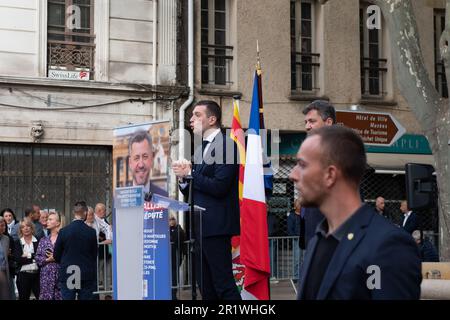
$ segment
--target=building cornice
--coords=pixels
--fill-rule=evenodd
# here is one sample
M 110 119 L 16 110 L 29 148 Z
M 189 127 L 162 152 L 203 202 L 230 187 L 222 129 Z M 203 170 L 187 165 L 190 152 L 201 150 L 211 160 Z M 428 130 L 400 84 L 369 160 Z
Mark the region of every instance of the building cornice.
M 296 101 L 311 102 L 317 100 L 324 100 L 329 101 L 330 99 L 326 96 L 320 96 L 304 94 L 296 93 L 291 93 L 291 95 L 287 98 L 292 101 Z
M 102 91 L 117 94 L 137 94 L 142 95 L 155 94 L 165 96 L 184 96 L 188 94 L 188 90 L 186 86 L 177 85 L 171 86 L 143 84 L 139 83 L 117 83 L 94 81 L 72 80 L 59 80 L 44 78 L 20 77 L 0 76 L 0 87 L 21 87 L 49 89 L 59 90 L 62 89 L 74 91 L 93 91 L 97 92 Z
M 206 96 L 210 96 L 227 97 L 232 98 L 237 96 L 240 97 L 242 96 L 242 93 L 237 91 L 231 91 L 227 90 L 219 89 L 201 88 L 203 89 L 197 89 L 196 92 L 200 95 Z
M 393 100 L 388 100 L 372 98 L 368 98 L 364 97 L 366 98 L 362 98 L 359 102 L 360 105 L 364 105 L 368 106 L 372 105 L 375 106 L 379 106 L 394 107 L 398 106 L 398 105 L 397 101 Z

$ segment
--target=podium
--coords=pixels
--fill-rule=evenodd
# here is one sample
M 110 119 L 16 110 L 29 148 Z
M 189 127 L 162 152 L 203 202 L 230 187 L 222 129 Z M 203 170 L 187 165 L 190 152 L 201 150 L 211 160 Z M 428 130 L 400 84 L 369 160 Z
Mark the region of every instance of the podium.
M 196 287 L 197 287 L 196 278 L 196 263 L 200 262 L 201 266 L 202 256 L 202 214 L 205 210 L 205 208 L 193 204 L 192 189 L 192 183 L 190 183 L 190 191 L 189 204 L 159 195 L 160 194 L 150 194 L 146 200 L 150 201 L 154 204 L 171 210 L 184 212 L 189 211 L 189 234 L 189 263 L 192 300 L 196 300 L 197 296 Z M 190 182 L 193 179 L 189 178 Z
M 168 210 L 189 211 L 189 204 L 156 194 L 144 195 L 143 186 L 118 188 L 116 189 L 114 201 L 113 226 L 114 237 L 113 246 L 113 283 L 114 299 L 119 300 L 171 300 L 170 239 L 168 217 Z M 200 210 L 204 208 L 197 207 L 196 210 Z

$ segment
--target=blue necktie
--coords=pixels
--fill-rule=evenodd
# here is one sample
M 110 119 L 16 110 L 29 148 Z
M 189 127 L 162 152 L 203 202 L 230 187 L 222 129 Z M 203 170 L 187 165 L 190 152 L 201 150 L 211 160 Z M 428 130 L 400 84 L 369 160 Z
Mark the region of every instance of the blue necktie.
M 202 154 L 203 154 L 207 146 L 207 145 L 211 142 L 207 140 L 203 140 L 202 143 Z

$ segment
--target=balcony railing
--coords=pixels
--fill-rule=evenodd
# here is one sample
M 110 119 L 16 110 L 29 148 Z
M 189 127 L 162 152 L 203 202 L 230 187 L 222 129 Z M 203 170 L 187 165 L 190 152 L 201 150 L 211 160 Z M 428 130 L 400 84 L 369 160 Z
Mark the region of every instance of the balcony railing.
M 233 46 L 217 45 L 212 45 L 202 44 L 201 49 L 201 60 L 202 82 L 203 84 L 218 85 L 227 85 L 232 84 L 231 77 L 231 63 L 233 59 Z
M 361 63 L 361 91 L 363 96 L 368 97 L 373 97 L 382 98 L 386 95 L 385 80 L 385 76 L 388 70 L 386 67 L 387 59 L 362 58 Z
M 62 41 L 58 40 L 48 40 L 48 68 L 56 68 L 71 71 L 90 71 L 90 77 L 92 80 L 94 69 L 94 63 L 95 45 L 91 43 Z
M 320 54 L 316 53 L 296 52 L 292 52 L 291 57 L 291 90 L 295 91 L 306 92 L 314 92 L 319 90 L 318 81 L 318 72 L 320 65 L 319 60 Z

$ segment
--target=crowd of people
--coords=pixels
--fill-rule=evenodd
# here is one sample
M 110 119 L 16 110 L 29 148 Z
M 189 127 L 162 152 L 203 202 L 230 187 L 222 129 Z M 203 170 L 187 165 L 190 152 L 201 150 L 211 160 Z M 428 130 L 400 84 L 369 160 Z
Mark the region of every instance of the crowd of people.
M 400 226 L 392 224 L 387 215 L 382 216 L 371 206 L 365 204 L 360 187 L 362 178 L 368 166 L 364 144 L 360 136 L 350 129 L 337 125 L 335 108 L 327 101 L 316 99 L 303 110 L 307 135 L 297 154 L 297 163 L 289 176 L 300 195 L 295 210 L 289 218 L 289 235 L 299 236 L 298 246 L 306 251 L 302 265 L 298 262 L 298 299 L 418 299 L 420 295 L 421 272 L 419 250 L 411 234 L 417 226 L 415 215 L 403 202 L 401 208 L 404 217 Z M 222 161 L 227 155 L 223 146 L 227 138 L 221 132 L 221 109 L 214 101 L 200 101 L 194 106 L 190 124 L 194 134 L 202 137 L 202 145 L 196 148 L 191 161 L 180 159 L 172 163 L 173 172 L 177 176 L 181 192 L 187 196 L 193 191 L 195 203 L 204 208 L 200 238 L 204 247 L 196 252 L 196 257 L 203 257 L 197 264 L 204 271 L 199 273 L 197 279 L 203 300 L 240 300 L 231 272 L 230 237 L 239 233 L 238 184 L 238 169 L 235 163 Z M 381 281 L 372 288 L 367 287 L 368 270 L 375 265 L 382 271 Z M 268 236 L 275 236 L 276 222 L 269 214 L 268 219 Z M 300 255 L 298 250 L 294 250 L 294 262 Z M 193 180 L 193 188 L 189 190 L 188 178 Z M 211 162 L 211 157 L 222 162 Z M 394 256 L 400 259 L 386 258 Z
M 417 213 L 409 209 L 406 200 L 402 200 L 398 209 L 401 214 L 401 219 L 400 223 L 396 223 L 394 216 L 385 206 L 385 200 L 382 196 L 378 196 L 375 201 L 375 211 L 385 218 L 391 223 L 403 230 L 412 236 L 417 244 L 422 262 L 439 262 L 439 255 L 436 248 L 430 240 L 425 237 L 417 217 Z M 299 265 L 301 261 L 301 250 L 305 250 L 305 210 L 301 207 L 299 198 L 294 201 L 294 210 L 288 213 L 287 222 L 287 235 L 295 237 L 293 243 L 292 253 L 293 269 L 293 279 L 295 283 L 297 282 L 299 273 Z
M 402 201 L 399 208 L 404 216 L 400 224 L 391 223 L 392 216 L 385 208 L 385 200 L 380 195 L 375 202 L 375 208 L 365 203 L 360 188 L 362 178 L 368 166 L 364 144 L 360 136 L 351 129 L 336 125 L 336 111 L 328 101 L 317 100 L 304 108 L 306 137 L 296 155 L 296 164 L 289 176 L 300 196 L 295 203 L 295 210 L 288 219 L 289 235 L 300 236 L 295 246 L 306 251 L 303 263 L 296 263 L 299 299 L 420 299 L 421 261 L 438 260 L 436 252 L 420 231 L 416 213 L 409 209 L 407 201 Z M 112 230 L 105 218 L 106 206 L 98 203 L 93 209 L 80 200 L 73 208 L 74 220 L 65 228 L 58 212 L 42 214 L 38 205 L 24 211 L 24 219 L 18 222 L 12 210 L 4 208 L 0 222 L 0 280 L 8 279 L 7 292 L 0 292 L 14 299 L 14 276 L 20 299 L 27 300 L 31 294 L 40 299 L 91 299 L 97 287 L 97 257 L 102 256 L 104 266 L 108 264 L 107 247 L 112 243 Z M 204 209 L 200 227 L 192 230 L 196 240 L 193 250 L 197 283 L 203 300 L 240 300 L 241 296 L 233 277 L 231 254 L 231 237 L 240 233 L 240 222 L 238 190 L 239 182 L 237 161 L 229 161 L 232 156 L 226 146 L 234 143 L 221 132 L 221 108 L 213 101 L 200 101 L 194 106 L 190 124 L 194 134 L 202 137 L 202 145 L 195 150 L 192 161 L 181 159 L 172 162 L 172 169 L 177 178 L 180 191 L 187 197 L 193 198 L 195 204 Z M 145 192 L 167 193 L 151 182 L 150 177 L 153 160 L 152 140 L 147 132 L 137 132 L 129 141 L 129 163 L 134 185 L 143 185 Z M 177 285 L 176 275 L 185 254 L 182 250 L 185 234 L 172 215 L 170 222 L 172 249 L 172 285 Z M 275 235 L 276 223 L 268 217 L 268 235 Z M 300 256 L 299 250 L 294 249 L 294 263 Z M 378 277 L 373 277 L 369 270 L 379 270 Z M 108 282 L 107 275 L 102 274 L 104 285 Z M 370 279 L 379 279 L 369 286 Z M 177 291 L 173 290 L 171 295 L 176 298 Z
M 106 289 L 106 284 L 111 284 L 110 260 L 109 246 L 112 242 L 112 231 L 111 226 L 106 219 L 106 206 L 101 203 L 96 204 L 95 209 L 88 207 L 84 201 L 76 202 L 73 210 L 74 220 L 64 227 L 64 217 L 55 210 L 41 210 L 39 206 L 35 204 L 24 210 L 24 218 L 19 221 L 12 209 L 6 208 L 1 211 L 0 218 L 0 299 L 27 300 L 33 295 L 35 299 L 44 300 L 76 299 L 94 299 L 98 297 L 93 294 L 97 289 L 97 260 L 101 261 L 99 270 L 100 274 L 99 279 Z M 67 280 L 73 273 L 76 277 L 77 270 L 72 270 L 73 266 L 79 266 L 81 278 L 73 283 Z
M 25 209 L 24 219 L 18 220 L 13 210 L 8 208 L 1 211 L 0 224 L 0 300 L 29 300 L 33 294 L 34 299 L 43 300 L 72 300 L 76 298 L 89 300 L 99 298 L 92 293 L 98 290 L 111 290 L 112 281 L 111 266 L 111 259 L 112 229 L 106 218 L 106 207 L 103 203 L 99 203 L 93 208 L 80 201 L 73 208 L 74 221 L 64 228 L 64 218 L 59 212 L 42 210 L 36 205 L 29 209 Z M 186 236 L 184 231 L 177 221 L 175 216 L 171 215 L 169 219 L 169 226 L 172 257 L 172 299 L 177 300 L 177 287 L 180 281 L 179 274 L 180 267 L 187 253 L 185 244 Z M 78 289 L 75 282 L 72 290 L 68 284 L 67 280 L 72 273 L 70 266 L 79 266 L 82 274 Z

